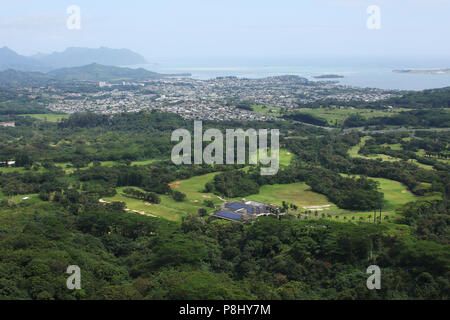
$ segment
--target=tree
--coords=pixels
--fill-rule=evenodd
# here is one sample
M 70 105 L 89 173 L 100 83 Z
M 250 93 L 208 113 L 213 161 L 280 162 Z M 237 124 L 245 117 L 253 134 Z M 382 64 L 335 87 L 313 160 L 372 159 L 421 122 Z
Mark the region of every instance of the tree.
M 186 198 L 186 194 L 183 193 L 178 191 L 174 191 L 172 194 L 173 199 L 178 202 L 183 202 Z
M 21 152 L 16 155 L 15 160 L 16 161 L 15 164 L 16 167 L 28 167 L 32 165 L 33 163 L 33 162 L 30 158 L 27 153 L 23 152 Z

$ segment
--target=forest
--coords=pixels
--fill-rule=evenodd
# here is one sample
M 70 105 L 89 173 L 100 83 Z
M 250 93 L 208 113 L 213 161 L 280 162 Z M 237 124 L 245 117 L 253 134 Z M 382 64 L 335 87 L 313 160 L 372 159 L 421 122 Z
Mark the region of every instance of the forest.
M 170 132 L 183 125 L 192 130 L 192 124 L 173 114 L 143 112 L 120 114 L 113 117 L 91 114 L 76 114 L 56 124 L 28 117 L 16 117 L 16 128 L 0 128 L 0 161 L 16 160 L 15 167 L 0 167 L 0 299 L 72 300 L 93 299 L 350 299 L 448 299 L 450 292 L 449 271 L 450 263 L 449 220 L 450 172 L 448 162 L 449 133 L 443 132 L 416 132 L 417 139 L 404 133 L 374 134 L 363 140 L 366 133 L 339 134 L 286 121 L 261 123 L 251 122 L 205 122 L 204 127 L 231 128 L 279 128 L 282 133 L 280 144 L 295 155 L 293 160 L 272 177 L 260 176 L 258 167 L 209 165 L 175 165 L 170 162 Z M 434 199 L 411 202 L 399 208 L 394 221 L 335 220 L 318 217 L 303 218 L 294 214 L 260 218 L 249 224 L 226 222 L 205 214 L 205 210 L 183 216 L 180 222 L 126 212 L 125 202 L 98 200 L 116 195 L 119 189 L 128 198 L 153 205 L 163 203 L 168 195 L 181 206 L 188 205 L 187 195 L 171 186 L 172 182 L 212 173 L 217 173 L 203 188 L 220 196 L 238 198 L 254 194 L 267 185 L 304 182 L 316 193 L 324 195 L 340 209 L 376 211 L 383 208 L 385 200 L 373 176 L 402 182 L 415 196 L 438 194 Z M 382 268 L 382 290 L 369 291 L 366 286 L 366 268 L 374 263 Z M 66 267 L 77 264 L 82 270 L 82 290 L 69 291 L 66 287 Z M 364 157 L 373 153 L 394 155 L 400 160 L 391 162 Z M 359 157 L 350 157 L 349 150 L 359 145 Z M 36 196 L 29 200 L 20 200 L 30 194 Z M 411 159 L 402 158 L 399 148 Z M 432 169 L 420 167 L 426 161 Z M 205 207 L 215 205 L 205 201 Z
M 315 108 L 336 106 L 349 107 L 360 109 L 385 109 L 390 106 L 395 108 L 414 109 L 437 109 L 450 108 L 450 87 L 444 87 L 446 88 L 433 89 L 414 92 L 397 92 L 395 97 L 375 102 L 367 102 L 352 100 L 354 101 L 339 101 L 335 99 L 325 99 L 319 100 L 309 103 L 299 103 L 299 108 Z

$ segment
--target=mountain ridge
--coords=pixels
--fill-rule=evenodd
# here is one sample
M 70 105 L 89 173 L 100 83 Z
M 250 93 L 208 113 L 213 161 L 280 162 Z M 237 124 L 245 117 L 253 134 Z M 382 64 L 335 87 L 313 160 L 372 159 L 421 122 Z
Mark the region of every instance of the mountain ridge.
M 49 65 L 56 69 L 63 68 L 84 66 L 94 63 L 105 65 L 118 66 L 124 66 L 144 64 L 148 63 L 146 59 L 143 56 L 128 49 L 113 49 L 102 47 L 96 49 L 92 48 L 78 47 L 70 47 L 61 52 L 56 52 L 46 55 L 39 56 L 38 60 L 47 65 Z
M 39 61 L 33 58 L 20 55 L 14 51 L 9 48 L 5 46 L 5 47 L 0 48 L 0 70 L 15 69 L 21 71 L 42 71 L 47 68 Z
M 54 52 L 49 54 L 39 53 L 29 57 L 21 55 L 6 46 L 0 49 L 0 71 L 11 69 L 22 71 L 34 71 L 47 72 L 52 70 L 64 68 L 79 67 L 95 63 L 103 65 L 116 66 L 124 66 L 144 64 L 149 63 L 143 56 L 128 49 L 112 49 L 104 47 L 96 48 L 74 47 L 70 47 L 61 52 Z
M 7 87 L 34 86 L 39 86 L 58 82 L 91 81 L 140 81 L 177 76 L 190 76 L 190 74 L 162 74 L 154 72 L 142 68 L 136 69 L 123 67 L 107 66 L 95 63 L 79 67 L 65 68 L 53 70 L 47 73 L 39 72 L 23 71 L 11 69 L 0 71 L 0 86 Z

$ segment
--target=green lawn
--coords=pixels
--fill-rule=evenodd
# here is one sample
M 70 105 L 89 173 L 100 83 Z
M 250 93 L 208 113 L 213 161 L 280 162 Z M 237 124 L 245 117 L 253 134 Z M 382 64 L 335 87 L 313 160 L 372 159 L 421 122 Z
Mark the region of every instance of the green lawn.
M 266 115 L 277 117 L 281 116 L 281 112 L 280 114 L 281 108 L 277 107 L 266 106 L 262 105 L 256 105 L 258 106 L 254 106 L 253 109 L 254 112 Z
M 390 149 L 399 151 L 402 150 L 402 147 L 400 143 L 396 144 L 386 144 L 388 143 L 381 145 L 386 148 L 388 148 L 389 146 Z
M 363 147 L 365 145 L 366 141 L 370 139 L 372 137 L 368 136 L 366 136 L 361 138 L 360 143 L 349 149 L 348 153 L 350 157 L 354 158 L 357 157 L 363 158 L 365 157 L 358 154 L 358 153 L 362 146 Z
M 183 216 L 196 213 L 200 207 L 204 207 L 203 201 L 207 199 L 212 201 L 218 208 L 222 202 L 217 196 L 211 193 L 204 192 L 204 188 L 205 184 L 212 181 L 215 175 L 220 173 L 211 173 L 209 174 L 193 177 L 187 180 L 175 181 L 171 184 L 172 189 L 185 193 L 187 197 L 184 202 L 176 202 L 169 196 L 161 196 L 162 201 L 159 205 L 152 204 L 149 206 L 143 201 L 126 197 L 122 191 L 125 188 L 117 188 L 118 193 L 115 197 L 105 198 L 104 201 L 124 201 L 129 209 L 141 211 L 163 218 L 174 221 L 180 221 Z M 270 203 L 281 206 L 283 200 L 284 201 L 298 205 L 300 213 L 308 210 L 312 212 L 317 212 L 320 216 L 322 213 L 343 216 L 350 220 L 352 216 L 358 217 L 367 217 L 370 212 L 351 211 L 340 209 L 334 204 L 329 201 L 326 196 L 311 191 L 310 187 L 302 182 L 297 183 L 281 185 L 266 185 L 261 187 L 259 194 L 247 196 L 244 200 L 251 200 L 266 203 Z M 383 215 L 394 216 L 394 210 L 406 203 L 420 199 L 410 192 L 401 183 L 387 179 L 375 178 L 370 178 L 380 183 L 380 189 L 385 195 L 386 202 L 383 211 Z M 242 200 L 241 198 L 225 199 L 238 201 Z M 213 211 L 213 209 L 208 208 L 209 213 Z M 319 208 L 310 208 L 315 206 L 319 206 Z
M 383 209 L 387 211 L 394 210 L 409 202 L 416 201 L 419 197 L 416 196 L 409 191 L 406 186 L 401 183 L 397 181 L 387 179 L 379 178 L 369 178 L 378 182 L 379 184 L 380 191 L 384 193 L 384 197 L 386 202 Z
M 279 151 L 279 162 L 280 166 L 289 166 L 289 165 L 294 157 L 294 156 L 289 150 L 281 148 Z M 261 150 L 257 150 L 259 151 L 257 157 L 256 161 L 259 161 L 261 157 Z M 270 150 L 269 148 L 268 155 L 270 158 Z
M 402 161 L 402 159 L 393 157 L 383 154 L 373 154 L 366 156 L 358 154 L 359 151 L 371 137 L 369 136 L 364 136 L 361 140 L 359 144 L 349 149 L 348 152 L 349 156 L 355 158 L 361 158 L 371 160 L 381 159 L 383 161 L 389 161 L 391 162 Z M 415 164 L 420 167 L 427 170 L 434 170 L 433 166 L 423 164 L 419 162 L 415 159 L 409 159 L 408 161 Z M 401 150 L 401 145 L 397 144 L 387 145 L 387 144 L 383 146 L 390 146 L 394 150 Z
M 337 121 L 338 125 L 342 125 L 342 120 L 347 118 L 352 115 L 358 114 L 367 119 L 375 117 L 386 116 L 391 116 L 403 110 L 399 109 L 389 111 L 368 109 L 360 109 L 340 108 L 342 109 L 334 108 L 323 108 L 311 109 L 303 108 L 297 110 L 300 112 L 310 114 L 324 119 L 331 125 L 335 125 Z
M 134 161 L 130 164 L 133 165 L 143 166 L 151 164 L 155 162 L 167 160 L 168 159 L 147 159 L 149 160 L 138 161 Z
M 38 194 L 32 194 L 20 195 L 10 196 L 4 195 L 0 187 L 0 200 L 2 199 L 6 199 L 12 201 L 16 203 L 24 202 L 31 203 L 42 202 L 42 200 L 40 200 Z M 25 200 L 24 199 L 24 198 L 30 198 Z
M 66 114 L 24 114 L 26 115 L 20 115 L 26 117 L 31 117 L 42 121 L 51 122 L 59 122 L 63 119 L 65 119 L 69 118 L 70 115 Z
M 215 175 L 220 174 L 217 172 L 199 176 L 184 180 L 171 182 L 172 189 L 184 193 L 187 197 L 185 201 L 180 203 L 175 201 L 169 196 L 161 196 L 162 201 L 159 205 L 152 204 L 149 206 L 142 201 L 126 197 L 122 192 L 123 188 L 117 188 L 118 193 L 115 197 L 109 198 L 105 198 L 106 201 L 124 201 L 129 209 L 141 211 L 163 218 L 174 221 L 180 221 L 183 216 L 196 213 L 200 207 L 204 207 L 203 201 L 207 199 L 212 201 L 218 208 L 222 202 L 215 194 L 205 192 L 204 188 L 206 183 L 213 181 Z M 309 186 L 304 183 L 297 183 L 282 185 L 267 185 L 260 187 L 260 194 L 247 196 L 245 199 L 267 203 L 272 203 L 279 206 L 285 201 L 297 205 L 301 212 L 308 210 L 312 212 L 317 212 L 320 217 L 323 213 L 333 215 L 332 219 L 338 215 L 350 220 L 354 215 L 356 220 L 362 217 L 366 219 L 371 212 L 353 212 L 346 210 L 340 209 L 334 204 L 329 201 L 326 196 L 313 192 Z M 406 203 L 420 199 L 414 195 L 403 185 L 396 181 L 378 178 L 370 178 L 380 183 L 380 189 L 385 195 L 385 205 L 383 209 L 383 216 L 388 215 L 393 218 L 395 214 L 393 211 Z M 288 165 L 292 159 L 293 155 L 289 153 L 286 149 L 280 150 L 280 165 Z M 349 153 L 357 152 L 356 148 Z M 226 200 L 241 200 L 240 198 Z M 318 205 L 319 208 L 310 208 Z M 211 212 L 214 210 L 209 208 L 208 211 Z M 369 137 L 364 137 L 363 142 Z
M 135 161 L 131 162 L 131 165 L 143 166 L 148 165 L 155 162 L 160 161 L 167 160 L 165 159 L 149 159 L 147 160 L 139 161 Z M 72 167 L 72 163 L 68 162 L 63 162 L 65 163 L 57 163 L 56 165 L 60 167 L 67 173 L 73 173 L 76 169 Z M 112 167 L 120 165 L 120 161 L 102 161 L 100 162 L 103 167 Z M 87 167 L 81 168 L 81 170 L 93 167 L 93 162 L 91 162 Z
M 122 191 L 125 187 L 117 189 L 117 195 L 111 197 L 103 198 L 104 201 L 111 202 L 118 201 L 126 203 L 126 207 L 130 210 L 136 210 L 140 212 L 142 211 L 148 214 L 154 215 L 160 217 L 173 221 L 180 221 L 185 212 L 167 206 L 167 196 L 161 197 L 162 201 L 161 204 L 155 205 L 156 204 L 147 205 L 145 201 L 140 200 L 127 197 Z M 139 214 L 130 211 L 129 214 Z
M 434 157 L 430 159 L 434 159 L 442 163 L 449 164 L 450 164 L 450 159 L 442 159 L 435 157 Z M 427 152 L 423 149 L 421 149 L 415 153 L 420 156 L 425 157 L 426 153 Z
M 197 176 L 187 180 L 172 182 L 171 187 L 175 190 L 185 193 L 187 197 L 185 201 L 181 202 L 177 202 L 169 196 L 161 196 L 161 204 L 156 204 L 146 205 L 146 202 L 125 196 L 122 191 L 126 187 L 117 189 L 117 195 L 113 197 L 104 198 L 105 201 L 121 201 L 126 203 L 127 207 L 131 210 L 143 211 L 146 213 L 150 214 L 173 221 L 181 221 L 182 217 L 188 214 L 195 214 L 201 206 L 211 212 L 213 212 L 213 208 L 206 208 L 202 202 L 207 199 L 211 200 L 219 207 L 222 202 L 214 194 L 202 192 L 206 183 L 211 181 L 217 173 L 213 173 L 200 176 Z
M 297 205 L 301 211 L 303 207 L 316 206 L 321 206 L 330 205 L 329 209 L 323 211 L 328 211 L 332 210 L 335 211 L 338 209 L 333 203 L 329 202 L 326 196 L 311 191 L 309 186 L 302 182 L 289 184 L 264 185 L 260 189 L 260 193 L 256 195 L 251 195 L 245 198 L 247 200 L 251 200 L 270 204 L 271 203 L 281 207 L 282 201 L 285 201 Z M 241 200 L 237 198 L 236 200 Z
M 258 201 L 280 205 L 283 200 L 295 204 L 300 208 L 305 207 L 331 205 L 329 209 L 322 210 L 325 212 L 340 212 L 344 213 L 346 210 L 338 209 L 336 205 L 328 201 L 326 196 L 311 191 L 309 186 L 304 183 L 293 183 L 295 184 L 279 185 L 266 185 L 261 188 L 259 194 L 246 197 L 247 200 L 251 200 Z M 404 185 L 399 182 L 392 180 L 380 178 L 369 178 L 378 182 L 379 184 L 380 191 L 384 193 L 386 202 L 383 211 L 392 211 L 411 201 L 415 201 L 424 197 L 418 197 L 412 194 Z
M 437 195 L 433 195 L 422 197 L 417 196 L 410 192 L 405 185 L 397 181 L 381 178 L 373 178 L 369 177 L 370 180 L 378 181 L 380 190 L 384 195 L 385 203 L 383 209 L 385 211 L 392 211 L 400 207 L 409 202 L 416 201 L 421 199 L 428 200 L 438 199 L 439 197 Z M 356 175 L 350 175 L 342 174 L 342 176 L 348 176 L 359 177 Z
M 23 168 L 17 167 L 0 167 L 0 172 L 5 173 L 17 172 L 24 173 L 28 171 Z

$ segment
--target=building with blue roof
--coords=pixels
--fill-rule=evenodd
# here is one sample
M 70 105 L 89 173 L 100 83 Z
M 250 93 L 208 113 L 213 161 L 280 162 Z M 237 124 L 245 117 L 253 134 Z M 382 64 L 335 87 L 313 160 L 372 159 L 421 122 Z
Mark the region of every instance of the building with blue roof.
M 279 213 L 279 208 L 273 205 L 268 205 L 263 203 L 251 201 L 243 202 L 234 201 L 236 202 L 227 202 L 222 205 L 222 209 L 214 213 L 213 216 L 223 219 L 231 221 L 240 222 L 244 222 L 250 219 L 256 218 L 260 216 L 274 215 Z
M 230 211 L 220 211 L 213 214 L 216 216 L 223 219 L 228 220 L 240 222 L 242 221 L 242 217 L 240 214 Z

